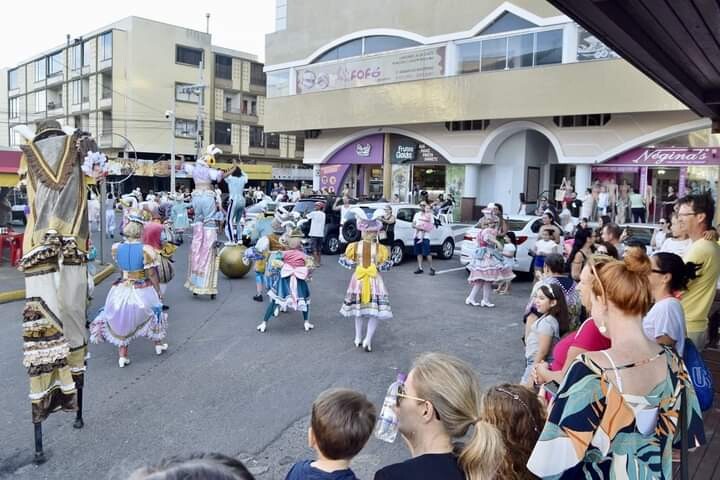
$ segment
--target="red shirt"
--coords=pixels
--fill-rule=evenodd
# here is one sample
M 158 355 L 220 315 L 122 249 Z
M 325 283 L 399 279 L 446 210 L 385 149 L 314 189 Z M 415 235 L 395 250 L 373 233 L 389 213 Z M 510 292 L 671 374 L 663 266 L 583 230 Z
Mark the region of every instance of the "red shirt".
M 577 330 L 566 335 L 558 341 L 553 351 L 553 361 L 550 367 L 551 371 L 561 371 L 564 367 L 567 360 L 568 351 L 571 347 L 575 347 L 583 349 L 587 351 L 599 351 L 607 349 L 611 346 L 610 340 L 601 334 L 592 318 L 588 318 Z

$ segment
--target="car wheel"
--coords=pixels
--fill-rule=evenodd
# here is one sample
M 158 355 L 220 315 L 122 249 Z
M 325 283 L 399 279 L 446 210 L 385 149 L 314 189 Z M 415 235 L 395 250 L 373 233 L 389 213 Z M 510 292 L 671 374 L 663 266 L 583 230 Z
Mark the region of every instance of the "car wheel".
M 327 238 L 325 244 L 325 253 L 331 255 L 335 255 L 339 253 L 340 247 L 340 243 L 338 237 L 334 236 L 330 236 L 332 237 Z
M 345 222 L 342 226 L 343 237 L 347 243 L 352 243 L 360 240 L 361 236 L 360 232 L 357 227 L 355 220 L 353 219 Z
M 392 245 L 390 254 L 390 258 L 393 263 L 393 265 L 397 265 L 401 264 L 404 258 L 404 247 L 403 243 L 398 241 Z
M 442 243 L 440 251 L 440 258 L 447 260 L 451 259 L 453 257 L 455 248 L 454 241 L 449 238 Z

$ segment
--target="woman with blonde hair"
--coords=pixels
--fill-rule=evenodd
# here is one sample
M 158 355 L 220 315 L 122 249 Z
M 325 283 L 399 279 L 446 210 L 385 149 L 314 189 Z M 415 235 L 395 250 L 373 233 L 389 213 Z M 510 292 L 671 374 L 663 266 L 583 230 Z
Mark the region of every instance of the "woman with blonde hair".
M 375 474 L 375 480 L 411 479 L 416 480 L 487 480 L 496 478 L 505 454 L 505 449 L 500 431 L 481 417 L 481 392 L 479 379 L 470 365 L 455 357 L 439 353 L 425 353 L 417 359 L 404 384 L 398 389 L 396 410 L 398 419 L 399 430 L 409 447 L 412 458 L 404 462 L 384 467 Z M 458 446 L 454 442 L 464 438 L 472 428 L 466 444 Z
M 505 445 L 513 446 L 511 450 L 506 450 L 502 463 L 496 477 L 505 480 L 531 480 L 536 478 L 526 467 L 527 461 L 539 437 L 541 428 L 545 421 L 545 408 L 535 392 L 521 385 L 507 384 L 502 384 L 489 388 L 482 397 L 482 402 L 481 418 L 498 428 L 502 435 Z
M 672 449 L 680 440 L 678 420 L 681 407 L 687 420 L 688 445 L 692 448 L 704 443 L 704 430 L 697 398 L 685 366 L 674 350 L 646 337 L 642 327 L 642 317 L 648 310 L 652 300 L 648 278 L 652 266 L 647 256 L 641 249 L 627 249 L 623 261 L 609 261 L 599 270 L 590 262 L 592 281 L 590 295 L 592 317 L 600 333 L 611 339 L 611 347 L 605 350 L 583 353 L 573 361 L 565 376 L 549 413 L 547 422 L 528 462 L 528 469 L 542 478 L 564 479 L 589 477 L 601 479 L 634 477 L 639 472 L 646 472 L 640 476 L 661 479 L 672 479 Z

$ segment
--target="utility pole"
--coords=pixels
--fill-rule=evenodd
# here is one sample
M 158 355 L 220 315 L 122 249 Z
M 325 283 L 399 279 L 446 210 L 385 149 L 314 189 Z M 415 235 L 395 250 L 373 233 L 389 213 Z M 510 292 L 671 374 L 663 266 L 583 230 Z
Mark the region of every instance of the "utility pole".
M 200 159 L 202 148 L 203 120 L 202 116 L 203 112 L 203 108 L 204 90 L 205 86 L 203 82 L 204 80 L 203 74 L 204 64 L 204 59 L 201 59 L 199 65 L 199 81 L 198 85 L 191 87 L 196 92 L 198 97 L 197 110 L 197 117 L 196 121 L 197 125 L 196 138 L 196 161 Z
M 176 163 L 175 140 L 176 119 L 175 104 L 173 99 L 173 109 L 166 112 L 166 117 L 169 117 L 171 124 L 171 145 L 170 168 L 170 191 L 173 196 L 176 192 Z

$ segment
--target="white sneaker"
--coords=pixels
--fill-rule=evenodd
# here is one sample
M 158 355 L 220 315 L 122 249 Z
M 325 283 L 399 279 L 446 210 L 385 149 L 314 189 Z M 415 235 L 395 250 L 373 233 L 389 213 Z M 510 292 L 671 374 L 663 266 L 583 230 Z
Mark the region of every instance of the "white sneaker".
M 489 303 L 491 302 L 487 302 L 484 300 L 482 300 L 480 304 L 482 307 L 493 308 L 495 307 L 495 304 Z
M 476 306 L 480 306 L 481 304 L 474 300 L 473 300 L 469 297 L 468 296 L 465 300 L 465 304 L 467 305 Z
M 267 323 L 265 322 L 263 322 L 256 327 L 256 328 L 260 333 L 264 333 L 266 331 Z
M 364 340 L 362 344 L 363 349 L 367 352 L 371 352 L 372 351 L 371 344 L 366 340 Z
M 118 364 L 119 368 L 124 368 L 125 366 L 130 364 L 130 359 L 127 357 L 119 357 L 118 360 Z
M 306 332 L 312 330 L 314 327 L 315 326 L 308 321 L 305 321 L 304 324 L 304 329 Z
M 159 344 L 155 345 L 155 349 L 156 355 L 160 355 L 169 348 L 167 343 L 162 343 L 164 344 Z

